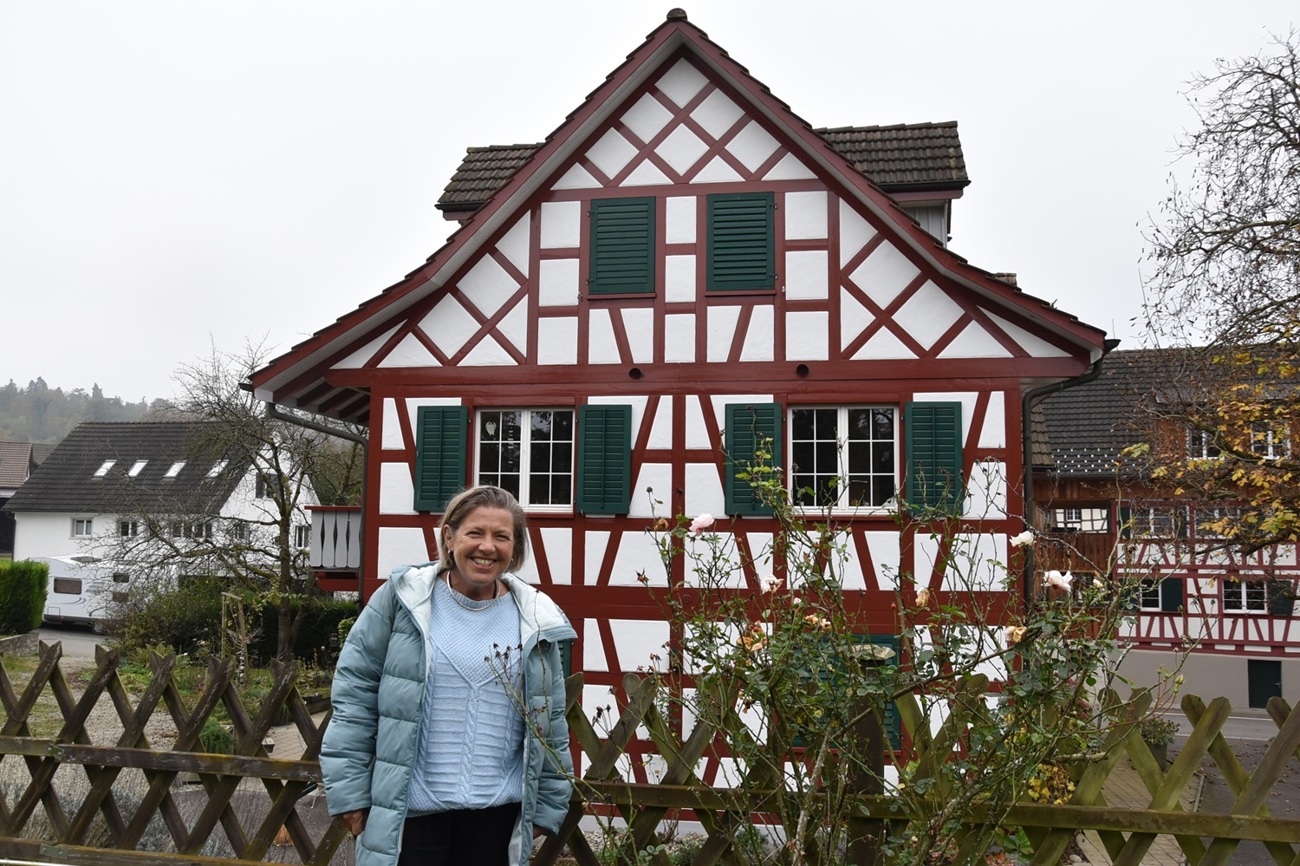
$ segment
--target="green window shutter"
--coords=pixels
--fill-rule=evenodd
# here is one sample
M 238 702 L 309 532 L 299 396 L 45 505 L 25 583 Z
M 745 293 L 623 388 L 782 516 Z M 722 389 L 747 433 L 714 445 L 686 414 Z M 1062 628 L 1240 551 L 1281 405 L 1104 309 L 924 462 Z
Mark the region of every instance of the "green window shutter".
M 1166 612 L 1177 612 L 1181 610 L 1183 605 L 1183 586 L 1184 582 L 1181 577 L 1170 577 L 1162 580 L 1160 586 L 1161 611 Z
M 463 406 L 422 406 L 417 411 L 416 432 L 415 511 L 441 512 L 451 498 L 465 486 L 466 452 L 466 432 L 468 428 L 468 409 Z
M 774 240 L 774 197 L 772 193 L 753 194 L 721 194 L 708 196 L 708 290 L 747 290 L 775 288 L 776 275 Z
M 630 506 L 631 407 L 627 405 L 585 405 L 579 407 L 579 440 L 577 474 L 577 507 L 581 514 L 628 514 Z
M 755 460 L 760 444 L 765 440 L 770 440 L 772 453 L 771 464 L 779 468 L 782 462 L 781 407 L 775 403 L 762 404 L 730 404 L 725 407 L 725 454 L 726 458 L 725 507 L 729 515 L 769 515 L 773 511 L 757 497 L 748 478 L 739 478 L 737 474 L 747 472 Z
M 592 201 L 590 212 L 591 222 L 590 245 L 591 249 L 588 291 L 592 294 L 653 293 L 655 288 L 655 199 L 650 197 Z
M 1126 539 L 1133 537 L 1133 524 L 1134 516 L 1132 506 L 1122 505 L 1118 508 L 1119 522 L 1119 536 Z
M 960 514 L 964 497 L 961 404 L 954 402 L 910 402 L 905 407 L 907 462 L 907 501 L 911 509 L 935 508 L 952 515 Z

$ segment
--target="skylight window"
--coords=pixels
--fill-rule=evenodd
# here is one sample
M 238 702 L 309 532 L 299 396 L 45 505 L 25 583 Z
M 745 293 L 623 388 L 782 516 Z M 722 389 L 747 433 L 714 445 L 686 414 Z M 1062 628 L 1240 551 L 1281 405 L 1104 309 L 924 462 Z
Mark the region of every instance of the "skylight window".
M 216 462 L 207 474 L 206 478 L 213 478 L 218 476 L 224 471 L 228 464 L 228 460 L 223 459 Z
M 146 465 L 148 461 L 146 460 L 137 460 L 127 474 L 132 478 L 137 477 Z
M 93 477 L 100 478 L 105 477 L 111 468 L 115 465 L 116 461 L 111 459 L 104 462 L 94 473 Z
M 180 472 L 185 465 L 185 461 L 178 461 L 173 463 L 164 476 L 165 479 L 173 479 L 178 476 Z

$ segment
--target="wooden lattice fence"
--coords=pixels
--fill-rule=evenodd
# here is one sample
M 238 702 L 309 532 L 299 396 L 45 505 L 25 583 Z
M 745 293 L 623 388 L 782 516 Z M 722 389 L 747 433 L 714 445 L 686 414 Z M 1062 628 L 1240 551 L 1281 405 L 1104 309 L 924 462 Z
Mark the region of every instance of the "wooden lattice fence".
M 319 745 L 328 717 L 316 724 L 287 667 L 278 668 L 274 687 L 253 712 L 242 704 L 232 662 L 210 664 L 205 688 L 190 707 L 177 688 L 175 658 L 155 658 L 151 683 L 138 695 L 129 694 L 118 675 L 116 654 L 102 650 L 90 680 L 76 694 L 60 667 L 61 647 L 42 645 L 38 665 L 26 685 L 18 689 L 0 668 L 0 698 L 6 715 L 0 740 L 0 859 L 122 866 L 144 862 L 230 864 L 273 860 L 323 866 L 351 861 L 345 832 L 318 801 Z M 1115 864 L 1139 864 L 1158 837 L 1175 840 L 1189 863 L 1205 866 L 1224 864 L 1242 839 L 1261 840 L 1279 866 L 1300 862 L 1300 822 L 1269 816 L 1266 796 L 1300 751 L 1300 714 L 1278 698 L 1268 708 L 1278 732 L 1255 771 L 1245 770 L 1221 732 L 1231 708 L 1226 700 L 1183 699 L 1183 709 L 1195 728 L 1168 771 L 1159 766 L 1140 738 L 1136 722 L 1149 708 L 1150 697 L 1142 693 L 1128 703 L 1109 695 L 1116 720 L 1096 758 L 1080 768 L 1074 795 L 1067 805 L 988 804 L 970 809 L 964 819 L 970 832 L 953 836 L 959 854 L 982 821 L 1025 828 L 1034 843 L 1034 864 L 1056 864 L 1081 829 L 1095 830 Z M 638 848 L 651 844 L 665 821 L 687 812 L 708 834 L 693 863 L 736 863 L 734 836 L 749 824 L 756 805 L 780 793 L 752 783 L 744 790 L 705 785 L 695 774 L 715 735 L 699 725 L 683 740 L 657 707 L 655 681 L 632 676 L 624 683 L 628 698 L 606 736 L 599 735 L 580 709 L 581 675 L 568 683 L 570 727 L 588 760 L 561 834 L 543 843 L 533 862 L 596 865 L 602 861 L 577 826 L 592 804 L 622 815 Z M 899 706 L 907 736 L 907 760 L 935 780 L 932 797 L 952 796 L 938 770 L 974 713 L 987 712 L 978 696 L 985 684 L 974 680 L 935 733 L 915 700 Z M 859 817 L 850 832 L 849 862 L 865 863 L 888 832 L 897 832 L 913 816 L 901 810 L 899 799 L 864 786 L 851 800 Z M 1237 799 L 1223 814 L 1185 812 L 1179 799 L 1208 755 Z M 664 764 L 659 784 L 637 783 L 619 769 L 638 730 L 647 732 Z M 1106 780 L 1127 757 L 1150 795 L 1146 803 L 1122 806 L 1106 800 Z M 218 706 L 224 706 L 234 735 L 234 755 L 216 755 L 199 752 L 199 734 Z M 273 757 L 265 747 L 267 732 L 286 714 L 305 747 L 300 758 Z M 37 737 L 38 719 L 57 707 L 54 733 Z M 112 743 L 101 741 L 105 713 L 117 724 Z M 663 852 L 650 855 L 650 862 L 668 864 Z

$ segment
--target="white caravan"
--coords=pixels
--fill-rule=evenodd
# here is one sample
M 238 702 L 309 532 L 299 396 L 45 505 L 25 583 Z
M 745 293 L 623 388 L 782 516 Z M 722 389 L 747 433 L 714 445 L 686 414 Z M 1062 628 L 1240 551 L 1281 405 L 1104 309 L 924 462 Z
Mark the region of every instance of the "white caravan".
M 123 592 L 129 576 L 100 565 L 101 560 L 94 556 L 79 555 L 62 557 L 31 557 L 35 561 L 49 564 L 49 578 L 47 598 L 43 616 L 44 622 L 89 624 L 101 631 L 115 587 Z

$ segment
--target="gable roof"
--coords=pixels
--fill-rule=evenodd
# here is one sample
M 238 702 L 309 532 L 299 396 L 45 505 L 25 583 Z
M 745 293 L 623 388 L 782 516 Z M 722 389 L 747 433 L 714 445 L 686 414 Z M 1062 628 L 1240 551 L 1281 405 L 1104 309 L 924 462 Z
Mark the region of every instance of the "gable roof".
M 81 424 L 64 438 L 4 507 L 8 511 L 111 513 L 147 510 L 153 513 L 206 513 L 223 505 L 248 470 L 248 462 L 211 443 L 218 442 L 219 425 L 209 422 L 92 422 Z M 209 474 L 221 459 L 228 463 L 211 478 Z M 182 461 L 183 465 L 173 477 L 166 477 L 171 468 Z M 113 465 L 100 478 L 95 475 L 110 460 Z M 145 463 L 133 477 L 129 472 L 141 461 Z
M 864 176 L 808 124 L 686 18 L 682 10 L 676 10 L 540 145 L 531 158 L 418 269 L 252 374 L 249 383 L 258 399 L 355 423 L 368 423 L 370 394 L 365 386 L 327 376 L 333 364 L 347 359 L 368 342 L 379 342 L 401 323 L 403 315 L 444 287 L 484 246 L 509 227 L 523 205 L 563 168 L 576 152 L 622 108 L 633 93 L 671 63 L 685 57 L 728 85 L 730 95 L 752 116 L 769 124 L 787 138 L 790 149 L 813 171 L 833 182 L 838 193 L 892 227 L 891 238 L 945 278 L 993 309 L 1005 309 L 1030 319 L 1092 362 L 1103 355 L 1104 332 L 970 264 L 933 238 L 885 192 Z
M 856 127 L 824 128 L 814 130 L 859 171 L 883 190 L 892 194 L 920 190 L 960 190 L 969 184 L 955 120 L 949 122 Z M 484 205 L 544 144 L 536 143 L 470 147 L 436 204 L 438 210 L 465 216 Z
M 1107 356 L 1097 379 L 1046 398 L 1040 404 L 1042 432 L 1046 435 L 1053 472 L 1063 476 L 1098 478 L 1116 476 L 1118 459 L 1125 448 L 1150 437 L 1141 408 L 1144 401 L 1150 398 L 1159 382 L 1169 375 L 1170 353 L 1162 350 L 1111 351 Z M 1037 468 L 1043 467 L 1035 453 Z
M 0 490 L 16 490 L 24 483 L 37 464 L 32 443 L 0 441 Z

